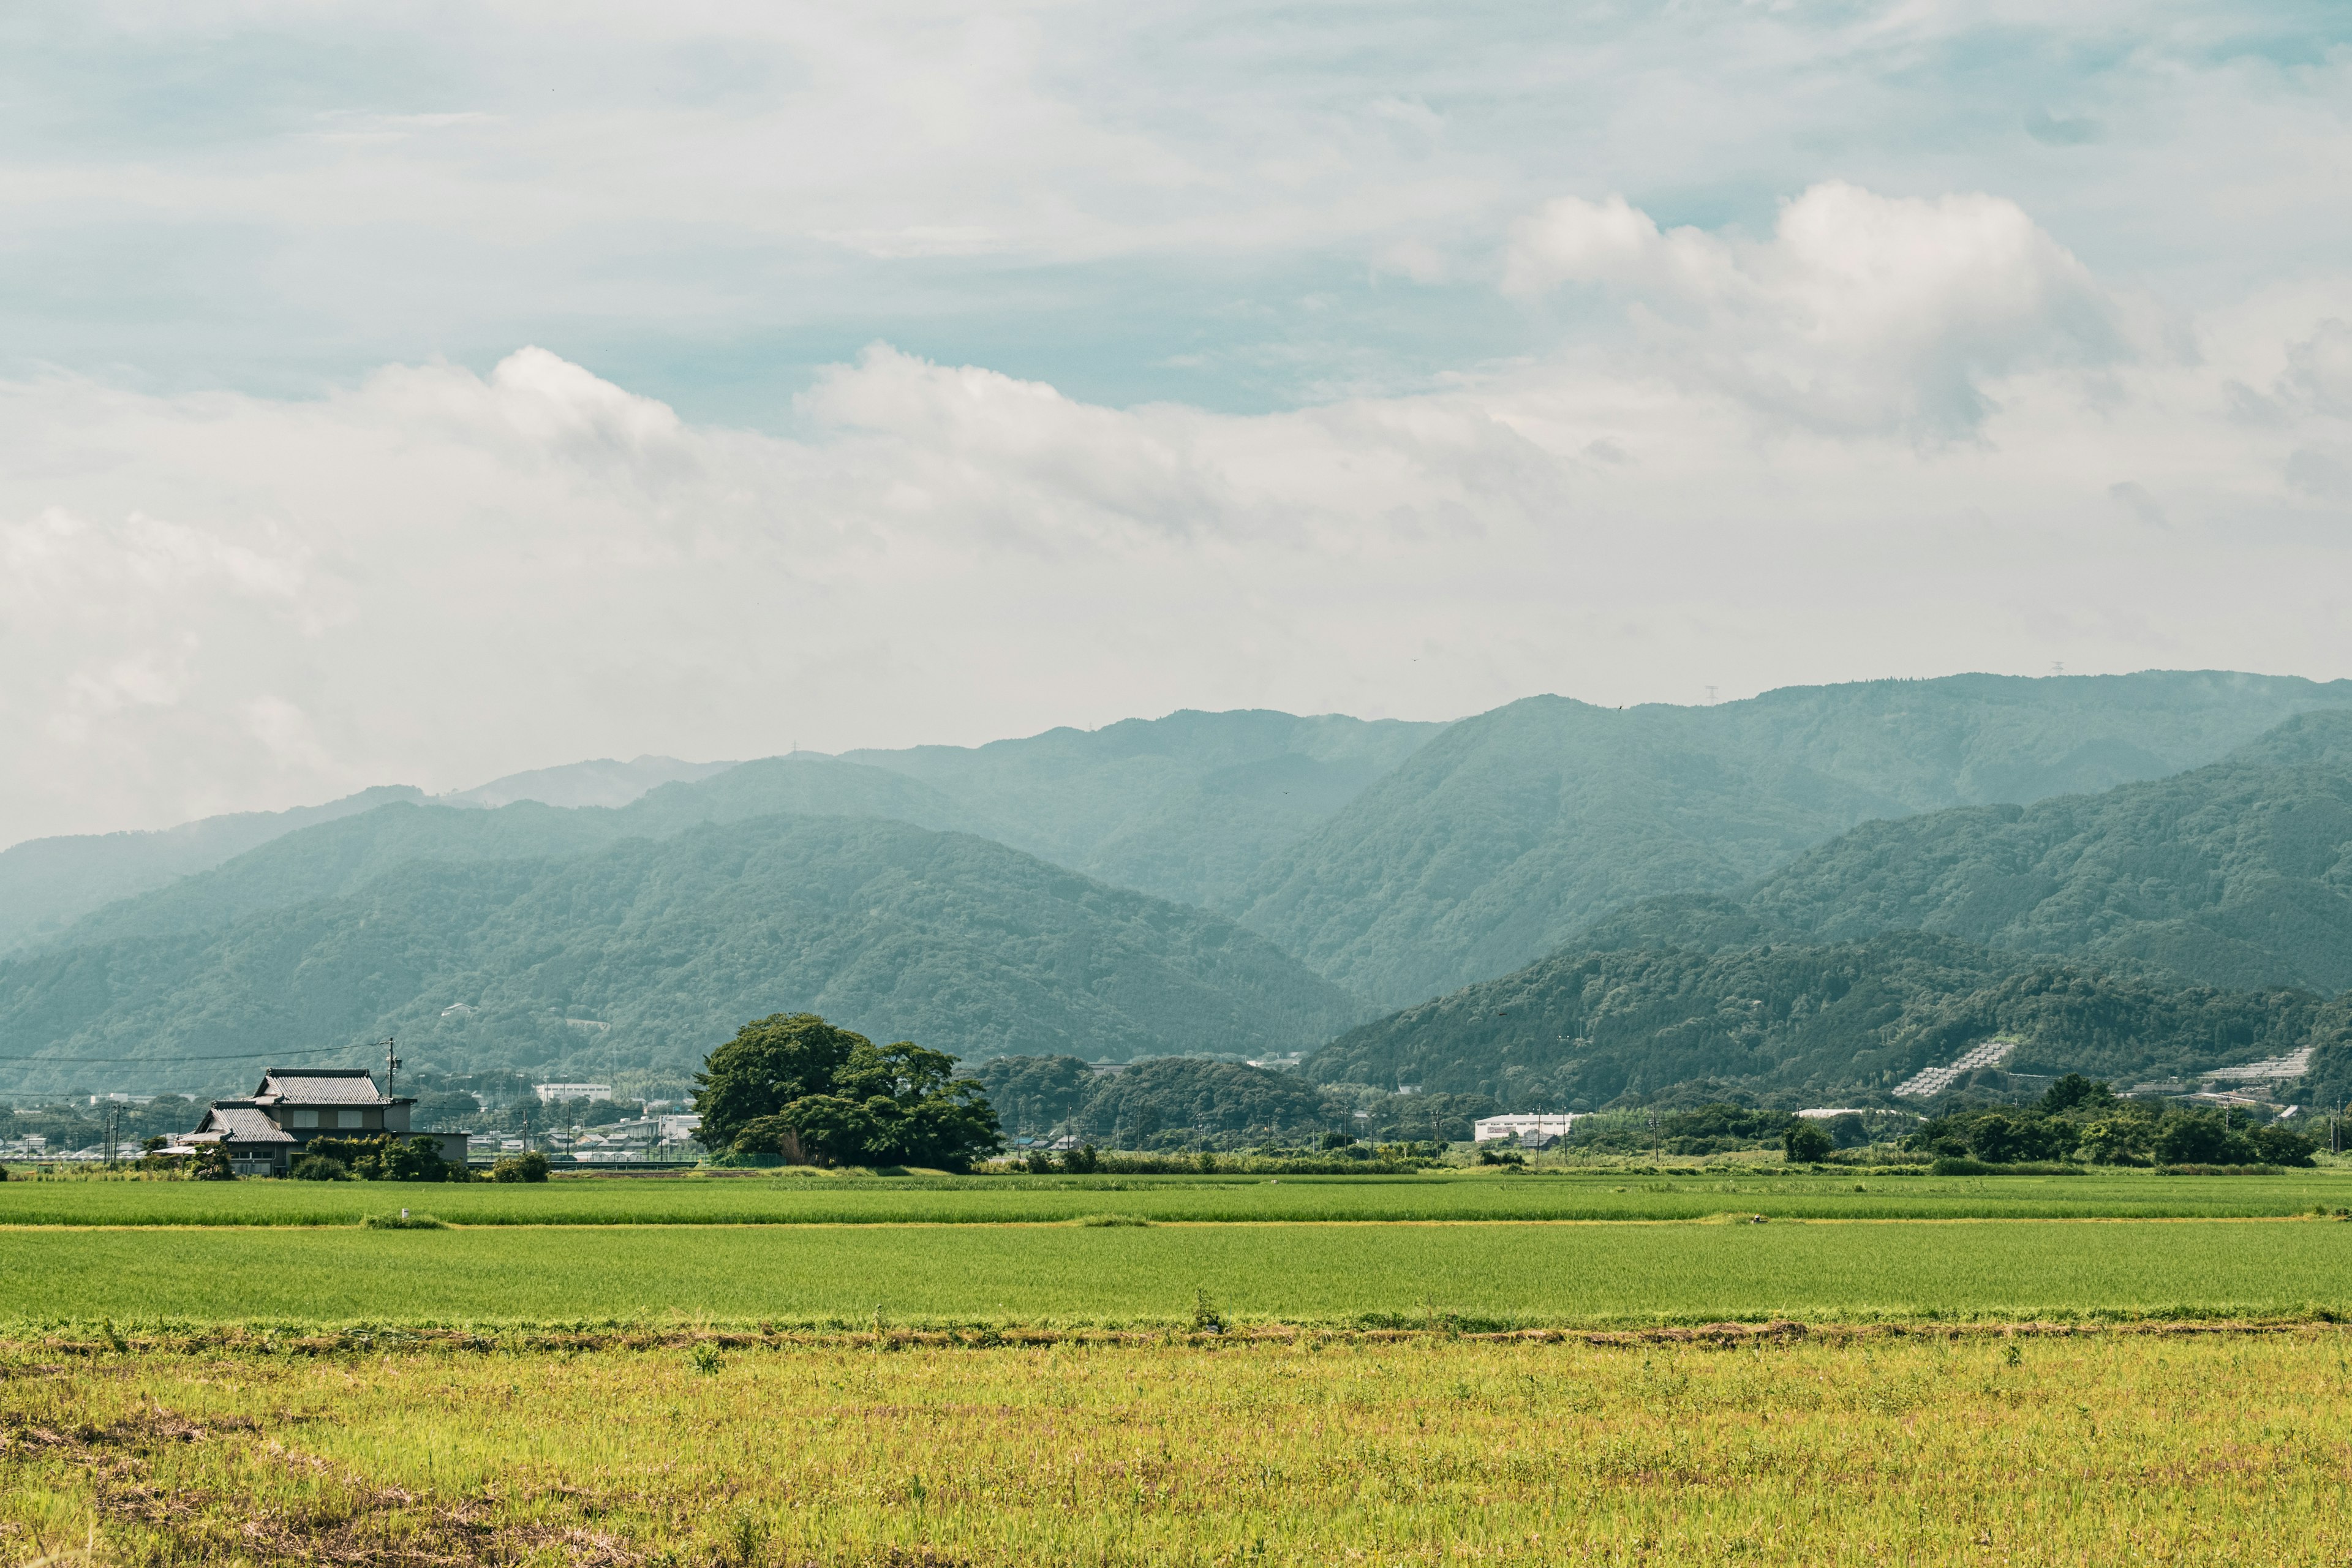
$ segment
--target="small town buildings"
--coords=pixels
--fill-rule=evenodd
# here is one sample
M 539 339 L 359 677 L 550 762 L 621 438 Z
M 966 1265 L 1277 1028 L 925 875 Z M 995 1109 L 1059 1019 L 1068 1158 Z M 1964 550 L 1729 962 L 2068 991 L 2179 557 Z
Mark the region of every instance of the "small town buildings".
M 224 1147 L 237 1175 L 285 1175 L 304 1147 L 317 1137 L 432 1136 L 439 1142 L 443 1159 L 461 1164 L 467 1155 L 467 1133 L 417 1133 L 410 1127 L 414 1098 L 383 1096 L 367 1068 L 269 1068 L 251 1097 L 215 1101 L 195 1130 L 179 1138 L 166 1152 L 191 1153 L 214 1147 Z

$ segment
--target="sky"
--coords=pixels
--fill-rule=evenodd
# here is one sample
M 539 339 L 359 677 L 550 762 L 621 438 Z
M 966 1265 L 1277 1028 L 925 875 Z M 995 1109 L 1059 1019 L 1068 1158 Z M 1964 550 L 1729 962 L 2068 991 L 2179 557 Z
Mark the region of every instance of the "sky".
M 2352 10 L 2334 3 L 1909 3 L 946 5 L 344 5 L 327 0 L 16 0 L 0 31 L 0 843 L 315 802 L 386 782 L 441 790 L 588 756 L 717 758 L 989 739 L 1203 707 L 1448 719 L 1547 690 L 1606 703 L 1723 700 L 1788 684 L 1958 672 L 2214 668 L 2352 676 Z

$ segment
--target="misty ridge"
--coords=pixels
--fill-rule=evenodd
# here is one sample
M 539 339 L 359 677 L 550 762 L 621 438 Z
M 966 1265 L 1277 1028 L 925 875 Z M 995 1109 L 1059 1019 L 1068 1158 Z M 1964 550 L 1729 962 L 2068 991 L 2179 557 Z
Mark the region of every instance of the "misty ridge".
M 1588 1108 L 1701 1083 L 1762 1097 L 1875 1096 L 1971 1036 L 2023 1031 L 2047 1062 L 2158 1078 L 2313 1046 L 2313 1082 L 2337 1075 L 2352 940 L 2352 683 L 2202 671 L 2108 677 L 1957 677 L 1784 689 L 1717 706 L 1612 709 L 1536 696 L 1452 724 L 1197 711 L 989 743 L 696 763 L 653 756 L 536 770 L 439 798 L 391 785 L 300 811 L 213 818 L 168 831 L 34 840 L 0 852 L 0 1029 L 9 1088 L 211 1089 L 223 1076 L 196 1058 L 335 1047 L 397 1034 L 410 1060 L 447 1071 L 685 1069 L 747 1017 L 807 1009 L 877 1039 L 909 1038 L 967 1058 L 1300 1058 L 1314 1082 L 1486 1095 L 1497 1104 Z

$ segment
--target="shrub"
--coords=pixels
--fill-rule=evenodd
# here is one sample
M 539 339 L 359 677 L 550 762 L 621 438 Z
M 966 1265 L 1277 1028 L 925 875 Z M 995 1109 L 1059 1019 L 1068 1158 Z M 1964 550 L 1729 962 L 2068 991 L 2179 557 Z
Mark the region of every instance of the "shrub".
M 2309 1167 L 2315 1163 L 2315 1140 L 2284 1126 L 2274 1123 L 2256 1130 L 2251 1137 L 2261 1162 L 2280 1166 Z
M 1066 1173 L 1083 1174 L 1094 1173 L 1101 1170 L 1101 1158 L 1096 1148 L 1089 1143 L 1069 1152 L 1063 1157 L 1062 1167 Z
M 351 1171 L 341 1161 L 324 1154 L 308 1153 L 295 1162 L 289 1173 L 293 1179 L 308 1181 L 346 1181 L 352 1179 Z
M 1800 1119 L 1791 1122 L 1783 1135 L 1782 1145 L 1785 1159 L 1793 1163 L 1815 1163 L 1828 1160 L 1835 1152 L 1834 1141 L 1829 1132 L 1809 1119 Z
M 2169 1119 L 2154 1140 L 2152 1152 L 2158 1162 L 2168 1165 L 2194 1164 L 2244 1165 L 2261 1163 L 2253 1141 L 2226 1124 L 2213 1112 L 2195 1112 Z
M 453 1165 L 443 1159 L 438 1141 L 426 1135 L 405 1139 L 388 1133 L 364 1138 L 315 1138 L 307 1147 L 306 1153 L 339 1160 L 360 1179 L 410 1182 L 470 1181 L 470 1171 L 462 1164 Z
M 489 1180 L 499 1183 L 545 1183 L 549 1178 L 549 1163 L 545 1154 L 537 1151 L 529 1151 L 520 1154 L 503 1157 L 494 1163 L 489 1173 Z

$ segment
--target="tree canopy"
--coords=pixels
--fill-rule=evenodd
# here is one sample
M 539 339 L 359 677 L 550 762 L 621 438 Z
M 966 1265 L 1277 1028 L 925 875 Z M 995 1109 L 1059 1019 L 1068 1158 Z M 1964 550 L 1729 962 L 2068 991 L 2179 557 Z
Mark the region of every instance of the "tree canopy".
M 754 1019 L 707 1058 L 695 1098 L 704 1144 L 748 1155 L 773 1154 L 795 1163 L 907 1164 L 961 1168 L 1001 1143 L 999 1122 L 980 1082 L 955 1075 L 956 1057 L 903 1041 L 878 1047 L 863 1036 L 834 1026 L 817 1015 L 804 1013 Z

